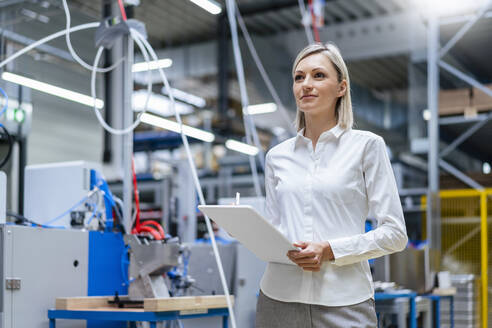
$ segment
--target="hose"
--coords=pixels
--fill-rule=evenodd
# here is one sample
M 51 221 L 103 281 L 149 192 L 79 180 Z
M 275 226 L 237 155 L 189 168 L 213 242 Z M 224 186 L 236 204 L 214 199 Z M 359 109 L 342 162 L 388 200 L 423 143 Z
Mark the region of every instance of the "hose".
M 237 27 L 235 16 L 235 10 L 236 6 L 234 0 L 227 0 L 226 4 L 230 27 L 236 70 L 237 73 L 241 97 L 241 103 L 243 110 L 244 125 L 245 125 L 246 140 L 248 144 L 252 144 L 252 136 L 255 145 L 259 149 L 258 156 L 263 169 L 264 169 L 264 154 L 260 143 L 259 142 L 253 120 L 246 110 L 249 104 L 244 73 L 244 71 L 238 38 Z M 249 156 L 250 165 L 253 177 L 253 181 L 257 197 L 262 197 L 261 187 L 257 171 L 255 157 L 253 156 Z
M 65 29 L 47 36 L 23 48 L 7 58 L 4 61 L 0 62 L 0 69 L 7 64 L 20 56 L 37 47 L 52 40 L 64 35 L 68 31 Z M 70 33 L 82 30 L 93 28 L 97 28 L 100 24 L 99 22 L 91 22 L 93 23 L 88 23 L 69 28 L 68 30 Z
M 198 194 L 201 205 L 206 205 L 205 200 L 198 177 L 196 167 L 193 161 L 187 137 L 183 132 L 181 116 L 176 109 L 173 93 L 163 69 L 159 67 L 158 70 L 162 80 L 168 92 L 172 108 L 175 114 L 176 119 L 181 128 L 181 137 L 186 151 L 187 157 L 196 191 Z M 222 286 L 226 297 L 226 300 L 231 321 L 232 328 L 236 328 L 236 322 L 229 291 L 222 264 L 215 237 L 210 220 L 206 214 L 205 217 L 205 221 L 209 235 L 210 235 L 212 246 L 216 261 Z M 156 53 L 148 42 L 138 31 L 134 31 L 136 37 L 140 39 L 149 52 L 153 60 L 158 60 Z
M 251 55 L 252 56 L 259 71 L 270 93 L 280 112 L 283 119 L 289 128 L 290 131 L 294 136 L 296 132 L 292 123 L 293 123 L 288 114 L 287 111 L 273 85 L 258 55 L 253 43 L 250 35 L 248 31 L 240 13 L 237 7 L 236 8 L 237 22 L 242 32 Z
M 144 108 L 138 115 L 134 123 L 127 127 L 122 129 L 117 129 L 110 126 L 105 121 L 96 105 L 95 101 L 96 97 L 96 75 L 98 63 L 104 49 L 102 46 L 98 48 L 94 61 L 91 74 L 91 96 L 94 100 L 93 108 L 97 118 L 102 127 L 111 134 L 120 135 L 126 134 L 132 131 L 140 124 L 141 120 L 141 116 L 146 112 L 148 105 L 149 100 L 152 92 L 152 76 L 150 70 L 147 71 L 147 95 L 145 103 Z M 139 38 L 135 36 L 136 30 L 130 28 L 130 34 L 132 38 L 137 44 L 141 51 L 148 65 L 150 64 L 149 56 L 145 47 Z
M 70 36 L 70 31 L 71 17 L 69 9 L 66 0 L 62 0 L 64 10 L 66 19 L 66 27 L 65 31 L 66 43 L 70 53 L 74 59 L 78 63 L 83 67 L 89 70 L 92 70 L 92 66 L 88 64 L 79 57 L 73 48 L 71 43 Z M 98 68 L 96 72 L 104 73 L 108 72 L 112 70 L 118 66 L 125 58 L 121 58 L 111 66 L 107 68 Z

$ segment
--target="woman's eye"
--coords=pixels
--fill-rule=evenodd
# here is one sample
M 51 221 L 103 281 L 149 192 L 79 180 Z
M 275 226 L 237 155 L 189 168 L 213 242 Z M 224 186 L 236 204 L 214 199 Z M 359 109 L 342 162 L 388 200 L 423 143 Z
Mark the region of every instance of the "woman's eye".
M 317 78 L 321 78 L 325 77 L 325 74 L 321 72 L 316 72 L 318 73 L 315 73 L 314 77 Z
M 304 77 L 301 75 L 296 75 L 295 74 L 294 81 L 298 81 L 302 79 Z

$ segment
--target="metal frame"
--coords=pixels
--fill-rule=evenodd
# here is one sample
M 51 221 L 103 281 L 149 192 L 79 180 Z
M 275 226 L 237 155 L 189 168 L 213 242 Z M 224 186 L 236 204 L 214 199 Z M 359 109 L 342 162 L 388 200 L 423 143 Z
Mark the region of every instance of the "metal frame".
M 416 301 L 417 293 L 413 292 L 409 292 L 411 293 L 375 293 L 374 297 L 376 302 L 378 301 L 387 300 L 391 300 L 399 298 L 408 298 L 410 303 L 410 311 L 409 315 L 410 317 L 410 328 L 417 328 L 416 307 Z
M 448 125 L 466 123 L 487 120 L 492 118 L 492 113 L 487 114 L 483 113 L 480 113 L 476 115 L 478 116 L 468 118 L 463 116 L 458 117 L 454 116 L 439 118 L 439 125 Z
M 492 118 L 492 115 L 488 115 L 476 123 L 439 153 L 439 123 L 438 102 L 439 80 L 439 68 L 443 69 L 472 86 L 477 88 L 492 97 L 492 91 L 473 78 L 445 62 L 442 58 L 471 28 L 478 20 L 489 15 L 488 9 L 492 5 L 492 0 L 488 0 L 484 5 L 475 15 L 471 16 L 452 38 L 440 49 L 439 35 L 441 25 L 448 24 L 450 20 L 440 22 L 438 16 L 430 14 L 428 24 L 428 107 L 431 113 L 431 117 L 428 123 L 429 141 L 429 171 L 428 175 L 429 183 L 427 214 L 427 224 L 429 241 L 432 246 L 437 246 L 440 251 L 440 215 L 439 190 L 439 166 L 471 187 L 480 195 L 481 207 L 481 252 L 482 304 L 482 327 L 488 327 L 488 246 L 487 223 L 487 194 L 484 187 L 442 159 Z
M 440 322 L 440 305 L 441 299 L 449 299 L 450 303 L 450 328 L 454 328 L 454 295 L 442 295 L 429 294 L 425 295 L 419 295 L 422 297 L 432 300 L 433 304 L 435 326 L 436 328 L 440 328 L 441 327 Z
M 56 319 L 92 320 L 119 321 L 142 322 L 149 322 L 151 328 L 155 328 L 157 322 L 172 320 L 198 318 L 202 317 L 223 316 L 222 325 L 223 328 L 228 328 L 228 320 L 229 314 L 227 308 L 220 308 L 218 309 L 209 309 L 204 313 L 197 313 L 183 314 L 184 311 L 147 312 L 141 311 L 142 312 L 120 310 L 116 311 L 97 311 L 65 310 L 48 310 L 48 317 L 50 321 L 50 328 L 56 328 Z

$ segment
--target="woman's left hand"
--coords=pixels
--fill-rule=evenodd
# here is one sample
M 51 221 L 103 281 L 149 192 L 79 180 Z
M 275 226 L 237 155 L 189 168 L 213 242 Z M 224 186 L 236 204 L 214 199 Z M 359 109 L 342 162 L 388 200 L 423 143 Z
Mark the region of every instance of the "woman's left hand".
M 288 258 L 306 271 L 313 271 L 315 272 L 320 271 L 321 266 L 324 261 L 330 260 L 334 260 L 334 256 L 329 243 L 327 242 L 298 242 L 293 244 L 293 246 L 302 249 L 297 251 L 292 250 L 287 253 Z

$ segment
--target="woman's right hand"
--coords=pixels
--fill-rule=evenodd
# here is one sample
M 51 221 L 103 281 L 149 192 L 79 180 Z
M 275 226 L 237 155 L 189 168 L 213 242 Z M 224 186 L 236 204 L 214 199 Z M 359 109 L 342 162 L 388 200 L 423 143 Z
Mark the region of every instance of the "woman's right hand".
M 316 272 L 320 271 L 323 261 L 330 261 L 334 260 L 334 256 L 329 243 L 327 242 L 298 242 L 293 244 L 294 248 L 295 247 L 301 248 L 301 250 L 292 250 L 287 253 L 288 258 L 293 262 L 302 268 L 303 270 Z

